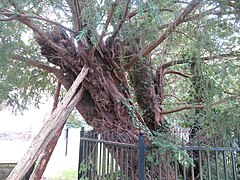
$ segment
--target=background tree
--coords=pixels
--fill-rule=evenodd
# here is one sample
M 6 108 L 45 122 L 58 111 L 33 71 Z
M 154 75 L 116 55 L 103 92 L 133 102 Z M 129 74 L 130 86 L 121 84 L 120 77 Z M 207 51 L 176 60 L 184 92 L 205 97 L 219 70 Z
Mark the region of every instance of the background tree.
M 23 109 L 32 103 L 37 105 L 42 95 L 47 92 L 53 93 L 55 77 L 68 90 L 81 70 L 85 66 L 89 67 L 89 72 L 81 85 L 83 95 L 76 107 L 87 123 L 100 133 L 105 131 L 126 132 L 136 137 L 139 130 L 144 130 L 148 140 L 158 132 L 167 133 L 171 126 L 193 128 L 195 134 L 200 131 L 211 135 L 229 132 L 237 132 L 239 128 L 239 34 L 239 15 L 240 5 L 237 0 L 219 0 L 203 1 L 199 0 L 185 1 L 154 1 L 108 0 L 96 1 L 92 0 L 40 1 L 28 1 L 2 0 L 0 10 L 0 40 L 1 64 L 0 69 L 1 107 L 11 106 L 14 111 Z

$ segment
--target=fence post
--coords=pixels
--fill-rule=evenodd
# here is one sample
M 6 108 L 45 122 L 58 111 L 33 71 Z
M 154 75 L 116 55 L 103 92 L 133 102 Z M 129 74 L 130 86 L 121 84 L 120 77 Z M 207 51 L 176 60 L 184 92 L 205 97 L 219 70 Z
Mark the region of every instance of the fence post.
M 144 133 L 142 132 L 139 133 L 138 145 L 138 149 L 139 153 L 138 156 L 139 166 L 138 168 L 139 180 L 144 180 L 145 178 L 145 146 L 144 135 L 143 137 Z
M 80 172 L 80 165 L 83 161 L 84 158 L 83 155 L 84 157 L 83 152 L 83 143 L 81 139 L 83 136 L 84 138 L 85 132 L 84 127 L 82 127 L 80 133 L 80 140 L 79 151 L 79 155 L 78 170 L 78 180 L 80 180 L 80 179 L 82 176 L 82 172 Z
M 68 138 L 69 130 L 68 126 L 65 130 L 65 138 L 66 142 L 65 151 L 65 156 L 67 156 L 68 146 Z

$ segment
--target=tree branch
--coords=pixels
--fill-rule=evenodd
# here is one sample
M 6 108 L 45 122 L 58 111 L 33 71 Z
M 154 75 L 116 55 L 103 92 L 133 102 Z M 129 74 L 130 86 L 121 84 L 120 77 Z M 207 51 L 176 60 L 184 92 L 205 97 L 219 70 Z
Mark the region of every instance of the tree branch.
M 217 105 L 228 101 L 229 100 L 234 100 L 235 98 L 240 96 L 240 94 L 236 94 L 238 95 L 228 97 L 220 100 L 209 105 L 201 105 L 203 104 L 195 105 L 189 105 L 174 109 L 166 111 L 163 111 L 160 113 L 164 115 L 173 113 L 178 112 L 183 110 L 192 109 L 209 108 Z
M 240 55 L 240 52 L 236 51 L 235 52 L 224 54 L 215 55 L 213 56 L 202 57 L 198 58 L 203 61 L 207 60 L 211 60 L 219 58 L 228 57 L 233 57 L 239 55 Z M 174 65 L 187 63 L 192 59 L 183 59 L 181 60 L 171 61 L 161 65 L 158 69 L 160 68 L 165 69 L 169 67 Z
M 173 110 L 163 111 L 160 113 L 164 115 L 173 113 L 178 112 L 184 110 L 190 109 L 194 109 L 207 108 L 203 105 L 190 105 L 186 106 L 174 109 Z
M 73 60 L 71 56 L 68 55 L 72 53 L 70 52 L 64 48 L 55 43 L 50 36 L 33 23 L 32 22 L 28 17 L 24 16 L 24 14 L 18 14 L 16 20 L 29 27 L 35 34 L 34 34 L 36 39 L 42 39 L 46 45 L 47 45 L 51 48 L 52 48 L 61 56 L 66 60 L 65 62 L 71 66 L 74 71 L 74 73 L 77 75 L 79 73 L 80 69 L 75 68 L 76 63 Z M 13 13 L 7 10 L 3 11 L 5 10 L 0 9 L 0 14 L 4 12 L 5 14 L 3 15 L 8 16 L 10 16 L 11 15 L 7 13 Z
M 46 71 L 50 73 L 55 73 L 56 71 L 60 71 L 60 70 L 54 67 L 49 66 L 49 65 L 42 62 L 37 61 L 35 60 L 31 60 L 29 59 L 25 61 L 24 59 L 23 61 L 23 57 L 19 55 L 11 55 L 10 58 L 13 59 L 20 61 L 26 62 L 30 65 L 41 69 Z
M 72 83 L 69 78 L 67 78 L 61 70 L 56 68 L 52 67 L 49 66 L 44 63 L 39 62 L 32 60 L 28 60 L 27 63 L 35 67 L 39 68 L 55 75 L 58 79 L 61 84 L 65 84 L 65 85 L 70 87 Z
M 107 32 L 107 29 L 112 19 L 113 15 L 114 12 L 116 7 L 119 3 L 121 0 L 116 0 L 112 5 L 107 17 L 106 21 L 105 21 L 103 30 L 99 38 L 99 42 L 101 42 L 103 37 L 104 37 L 105 33 L 106 30 Z
M 128 14 L 126 19 L 128 20 L 132 18 L 138 14 L 139 10 L 137 9 L 133 11 Z M 159 9 L 159 12 L 167 12 L 165 11 L 170 12 L 174 12 L 174 10 L 172 9 L 166 8 L 163 8 Z M 148 9 L 144 9 L 143 12 L 148 12 L 149 10 Z
M 84 1 L 72 0 L 66 0 L 66 2 L 68 5 L 72 14 L 73 24 L 73 29 L 77 32 L 81 30 L 82 28 L 82 21 L 81 17 L 82 9 L 81 3 Z
M 33 30 L 34 34 L 35 33 L 43 39 L 44 39 L 47 44 L 62 55 L 62 57 L 66 57 L 66 54 L 68 54 L 68 51 L 65 49 L 59 46 L 50 39 L 48 34 L 47 34 L 34 24 L 32 23 L 28 17 L 23 14 L 17 14 L 16 18 L 14 19 L 24 24 L 29 27 L 29 28 Z M 11 17 L 13 13 L 7 10 L 4 10 L 0 9 L 0 14 L 2 14 L 8 17 Z M 68 59 L 67 57 L 66 59 Z
M 28 64 L 41 69 L 53 74 L 57 77 L 60 83 L 66 85 L 64 86 L 70 87 L 73 82 L 74 81 L 72 81 L 64 75 L 64 73 L 59 69 L 52 67 L 51 67 L 48 65 L 44 63 L 33 60 L 28 60 L 26 61 Z M 20 56 L 16 55 L 12 56 L 9 58 L 15 59 L 21 61 L 22 61 Z
M 109 41 L 113 41 L 115 39 L 119 32 L 122 27 L 122 26 L 126 19 L 128 12 L 128 8 L 130 1 L 131 0 L 128 0 L 126 4 L 125 9 L 123 16 L 123 17 L 120 22 L 119 22 L 117 27 L 113 33 L 112 37 L 111 35 L 111 40 Z
M 200 18 L 207 15 L 224 15 L 228 14 L 222 11 L 213 11 L 217 8 L 215 6 L 215 8 L 208 10 L 205 11 L 201 13 L 192 15 L 193 16 L 189 16 L 184 19 L 183 22 L 187 22 L 199 19 Z M 158 28 L 159 30 L 164 29 L 170 26 L 172 24 L 170 23 L 166 24 L 165 24 L 161 26 Z M 230 11 L 232 12 L 228 12 L 229 15 L 229 13 L 231 14 L 235 14 L 238 12 L 234 11 Z
M 54 67 L 51 67 L 44 63 L 33 60 L 28 60 L 26 61 L 28 64 L 41 69 L 53 74 L 57 77 L 60 83 L 65 85 L 66 87 L 70 88 L 70 87 L 73 82 L 73 79 L 71 82 L 71 79 L 66 76 L 62 71 L 63 70 L 58 69 Z M 18 56 L 17 60 L 21 60 Z M 16 59 L 17 55 L 16 57 L 10 57 Z
M 51 67 L 48 65 L 44 63 L 33 60 L 28 60 L 27 63 L 33 66 L 41 69 L 46 71 L 50 73 L 54 73 L 53 74 L 57 71 L 61 71 L 59 69 L 52 67 Z
M 58 105 L 60 95 L 61 85 L 61 84 L 58 80 L 56 90 L 54 96 L 54 101 L 51 113 L 52 114 L 57 107 Z
M 192 0 L 186 8 L 179 17 L 178 17 L 173 21 L 165 32 L 156 40 L 148 45 L 146 49 L 144 51 L 143 55 L 146 56 L 149 54 L 160 44 L 176 29 L 176 27 L 180 25 L 184 20 L 192 11 L 196 6 L 200 4 L 201 0 Z
M 181 15 L 176 18 L 169 26 L 166 30 L 159 38 L 148 45 L 143 52 L 143 56 L 147 56 L 148 55 L 159 45 L 166 39 L 167 39 L 176 28 L 178 26 L 183 22 L 184 22 L 185 18 L 189 15 L 196 6 L 200 4 L 201 0 L 192 0 L 186 8 L 181 14 Z M 128 70 L 140 59 L 138 58 L 140 57 L 136 56 L 132 58 L 129 63 L 124 66 L 125 69 Z
M 113 14 L 117 5 L 118 5 L 121 0 L 116 0 L 112 5 L 107 17 L 107 18 L 104 24 L 103 30 L 96 45 L 91 48 L 93 49 L 91 49 L 89 54 L 91 55 L 88 57 L 92 57 L 89 59 L 93 59 L 94 54 L 96 49 L 97 49 L 97 45 L 98 47 L 101 42 L 102 44 L 102 40 L 105 35 L 105 31 L 106 32 L 111 21 L 113 16 Z
M 11 21 L 16 20 L 17 16 L 15 13 L 14 15 L 12 15 L 8 18 L 0 18 L 0 21 Z M 0 12 L 0 14 L 1 14 L 1 13 Z
M 176 30 L 175 32 L 183 35 L 189 39 L 196 43 L 199 43 L 194 39 L 190 37 L 190 36 L 183 32 L 179 31 Z
M 164 97 L 173 97 L 179 101 L 180 102 L 182 102 L 182 100 L 178 97 L 176 95 L 170 94 L 164 94 Z
M 165 71 L 164 74 L 164 75 L 169 74 L 176 74 L 187 78 L 191 77 L 191 75 L 186 73 L 181 72 L 173 70 L 167 70 L 169 71 Z
M 55 21 L 40 16 L 23 14 L 18 14 L 8 11 L 6 13 L 6 10 L 0 9 L 0 14 L 10 17 L 8 18 L 0 19 L 0 21 L 7 21 L 18 20 L 19 18 L 36 19 L 48 22 L 53 24 L 57 26 L 59 26 L 68 31 L 73 33 L 77 33 L 76 32 L 69 28 Z
M 210 10 L 208 10 L 204 12 L 190 16 L 185 19 L 184 22 L 186 22 L 190 21 L 195 20 L 204 16 L 209 15 L 217 15 L 215 16 L 222 15 L 226 15 L 226 12 L 221 11 L 223 10 L 217 11 L 213 11 L 218 7 L 214 8 Z M 231 12 L 227 12 L 227 14 L 235 14 L 238 12 L 236 11 L 229 11 Z

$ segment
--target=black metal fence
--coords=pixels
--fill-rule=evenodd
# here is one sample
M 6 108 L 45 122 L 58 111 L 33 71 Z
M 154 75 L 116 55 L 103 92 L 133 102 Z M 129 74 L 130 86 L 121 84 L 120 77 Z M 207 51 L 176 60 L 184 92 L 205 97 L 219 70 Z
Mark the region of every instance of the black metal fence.
M 102 134 L 97 134 L 95 131 L 87 132 L 83 129 L 81 133 L 79 157 L 78 178 L 80 180 L 86 179 L 93 180 L 97 179 L 102 180 L 110 180 L 114 179 L 129 180 L 139 179 L 140 180 L 149 179 L 153 180 L 157 179 L 162 180 L 178 180 L 182 179 L 186 180 L 195 179 L 203 180 L 208 179 L 221 179 L 236 180 L 240 179 L 240 138 L 231 137 L 228 141 L 224 141 L 224 139 L 216 138 L 214 139 L 212 144 L 208 144 L 209 140 L 203 139 L 191 139 L 183 138 L 180 140 L 180 144 L 167 143 L 163 143 L 152 145 L 145 145 L 143 133 L 137 137 L 127 134 L 119 134 L 107 132 Z

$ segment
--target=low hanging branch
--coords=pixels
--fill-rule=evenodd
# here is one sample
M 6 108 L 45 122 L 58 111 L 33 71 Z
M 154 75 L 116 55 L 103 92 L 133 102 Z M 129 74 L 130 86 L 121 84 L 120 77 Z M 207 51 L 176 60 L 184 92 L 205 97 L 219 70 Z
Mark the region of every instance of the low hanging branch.
M 191 75 L 186 73 L 173 70 L 167 70 L 169 71 L 165 71 L 164 74 L 164 75 L 169 74 L 175 74 L 188 78 L 192 77 L 191 76 Z
M 213 103 L 209 105 L 200 104 L 198 105 L 189 105 L 185 106 L 170 110 L 164 111 L 163 111 L 160 113 L 164 115 L 173 113 L 185 110 L 192 109 L 196 109 L 209 108 L 217 105 L 228 101 L 229 100 L 233 100 L 238 97 L 240 96 L 240 94 L 237 94 L 237 95 L 222 99 L 220 99 L 220 100 Z
M 18 20 L 19 17 L 23 18 L 36 19 L 40 20 L 45 21 L 58 26 L 61 27 L 66 30 L 73 33 L 77 33 L 76 32 L 69 28 L 65 26 L 64 26 L 60 23 L 49 19 L 44 17 L 34 15 L 20 14 L 22 13 L 17 14 L 14 12 L 7 11 L 4 9 L 0 9 L 0 14 L 7 16 L 9 17 L 7 18 L 0 18 L 0 21 L 9 21 Z
M 20 55 L 10 55 L 9 57 L 14 60 L 25 62 L 30 65 L 37 68 L 41 69 L 49 73 L 52 73 L 56 75 L 57 74 L 61 72 L 62 71 L 54 67 L 52 67 L 47 64 L 36 60 L 28 59 L 26 61 L 26 58 Z
M 216 60 L 214 59 L 225 58 L 233 58 L 237 56 L 240 56 L 240 51 L 239 49 L 236 51 L 232 51 L 234 52 L 224 54 L 212 55 L 213 56 L 200 57 L 199 60 L 203 61 Z M 172 61 L 170 61 L 161 65 L 158 69 L 162 68 L 163 70 L 171 66 L 174 66 L 175 65 L 188 63 L 192 60 L 190 58 L 188 59 L 184 59 Z
M 8 177 L 7 180 L 18 180 L 23 178 L 24 176 L 32 166 L 35 161 L 36 161 L 38 157 L 44 150 L 54 136 L 65 123 L 69 115 L 77 104 L 81 98 L 83 94 L 83 89 L 82 87 L 80 91 L 78 91 L 80 83 L 81 83 L 86 76 L 89 68 L 84 66 L 81 71 L 81 72 L 78 76 L 69 90 L 61 103 L 56 109 L 50 117 L 49 119 L 44 125 L 38 134 L 33 140 L 29 148 L 26 153 L 22 159 L 15 167 L 11 173 Z

